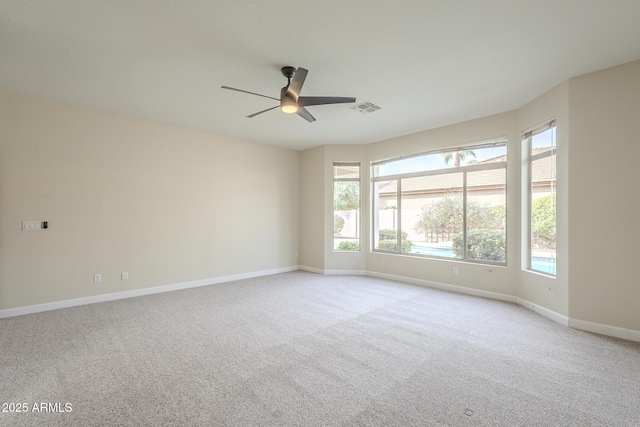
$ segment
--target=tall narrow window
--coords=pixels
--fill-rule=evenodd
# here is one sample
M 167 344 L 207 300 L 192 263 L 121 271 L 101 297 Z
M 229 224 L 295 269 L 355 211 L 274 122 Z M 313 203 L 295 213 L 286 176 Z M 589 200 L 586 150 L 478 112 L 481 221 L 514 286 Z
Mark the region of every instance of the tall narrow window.
M 529 247 L 528 266 L 530 270 L 552 275 L 556 275 L 556 131 L 555 120 L 547 124 L 524 134 L 524 144 L 528 154 L 529 191 L 528 210 Z
M 333 167 L 334 175 L 334 250 L 356 251 L 360 250 L 360 163 L 334 163 Z

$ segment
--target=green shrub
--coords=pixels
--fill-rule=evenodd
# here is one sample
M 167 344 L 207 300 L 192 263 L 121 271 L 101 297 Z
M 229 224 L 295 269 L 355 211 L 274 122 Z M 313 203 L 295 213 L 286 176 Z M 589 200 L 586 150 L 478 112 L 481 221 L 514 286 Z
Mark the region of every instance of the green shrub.
M 359 242 L 341 241 L 337 248 L 339 250 L 352 250 L 356 251 L 360 250 Z
M 556 238 L 556 198 L 554 194 L 535 199 L 532 203 L 532 207 L 531 228 L 534 245 L 539 248 L 551 249 L 555 248 Z
M 384 229 L 379 231 L 379 240 L 377 249 L 392 251 L 397 251 L 397 234 L 396 230 Z M 406 232 L 401 232 L 401 240 L 402 252 L 411 252 L 412 242 L 406 239 L 408 236 Z
M 383 229 L 379 231 L 379 239 L 380 241 L 385 240 L 396 240 L 397 238 L 397 231 L 392 229 Z M 404 235 L 405 240 L 407 235 L 407 233 L 403 233 Z
M 482 229 L 474 229 L 467 232 L 467 258 L 472 259 L 501 262 L 506 261 L 506 246 L 504 233 L 500 230 Z M 455 255 L 459 257 L 464 257 L 463 242 L 463 236 L 461 232 L 453 236 L 452 243 L 452 249 Z

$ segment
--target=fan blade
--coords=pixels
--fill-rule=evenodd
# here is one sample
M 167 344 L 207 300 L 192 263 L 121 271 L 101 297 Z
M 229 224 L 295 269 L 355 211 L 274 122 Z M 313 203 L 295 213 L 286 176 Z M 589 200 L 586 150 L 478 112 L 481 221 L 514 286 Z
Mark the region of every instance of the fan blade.
M 297 114 L 309 122 L 312 122 L 316 120 L 304 107 L 299 107 L 296 113 Z
M 308 106 L 319 105 L 333 104 L 344 103 L 354 103 L 356 100 L 356 98 L 350 97 L 303 97 L 298 97 L 298 105 L 302 107 Z
M 274 107 L 273 107 L 257 112 L 250 115 L 246 116 L 248 118 L 252 118 L 258 115 L 274 109 L 279 107 L 279 105 L 278 105 Z
M 278 101 L 280 101 L 280 99 L 264 95 L 239 89 L 226 86 L 221 86 L 221 88 L 231 90 L 240 92 L 250 94 L 267 98 L 272 99 Z
M 295 73 L 287 89 L 287 94 L 297 101 L 308 72 L 309 71 L 303 68 L 298 68 Z

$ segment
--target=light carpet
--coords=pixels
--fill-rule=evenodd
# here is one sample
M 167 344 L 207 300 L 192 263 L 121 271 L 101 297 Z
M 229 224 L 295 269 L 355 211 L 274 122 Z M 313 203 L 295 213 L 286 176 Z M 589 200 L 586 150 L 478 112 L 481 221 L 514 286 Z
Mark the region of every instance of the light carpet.
M 0 320 L 0 403 L 27 404 L 27 412 L 0 412 L 1 426 L 297 426 L 640 426 L 640 344 L 565 328 L 518 305 L 368 277 L 318 275 L 301 271 L 191 289 L 71 308 Z

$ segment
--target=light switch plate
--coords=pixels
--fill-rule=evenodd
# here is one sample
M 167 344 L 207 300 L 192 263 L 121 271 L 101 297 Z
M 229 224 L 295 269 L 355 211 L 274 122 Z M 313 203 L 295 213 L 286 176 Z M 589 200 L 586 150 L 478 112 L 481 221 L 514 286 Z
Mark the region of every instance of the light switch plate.
M 29 231 L 40 230 L 41 228 L 41 222 L 39 221 L 23 221 L 22 224 L 22 230 L 25 231 Z

